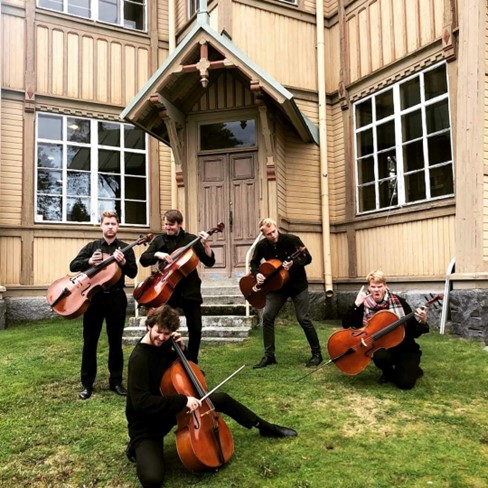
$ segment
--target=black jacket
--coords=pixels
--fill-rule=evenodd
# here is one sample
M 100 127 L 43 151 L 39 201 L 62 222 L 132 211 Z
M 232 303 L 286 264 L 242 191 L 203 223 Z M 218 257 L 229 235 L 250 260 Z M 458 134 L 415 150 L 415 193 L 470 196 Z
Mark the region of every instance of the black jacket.
M 151 243 L 148 249 L 141 255 L 140 260 L 141 265 L 145 267 L 155 265 L 159 260 L 153 256 L 157 252 L 163 252 L 171 254 L 177 249 L 185 246 L 197 238 L 194 234 L 187 233 L 182 228 L 177 236 L 171 236 L 164 234 L 158 235 Z M 174 291 L 171 302 L 176 305 L 179 299 L 196 301 L 202 304 L 201 287 L 201 281 L 196 268 L 179 282 Z M 209 256 L 205 253 L 205 249 L 199 239 L 192 247 L 194 251 L 202 263 L 208 267 L 212 267 L 215 263 L 215 257 L 214 252 Z
M 265 238 L 257 243 L 251 262 L 251 271 L 255 276 L 259 271 L 259 266 L 263 260 L 277 259 L 280 261 L 290 260 L 290 256 L 301 247 L 305 246 L 299 237 L 292 234 L 285 234 L 279 233 L 278 240 L 276 243 L 272 243 Z M 293 260 L 293 265 L 289 271 L 289 281 L 277 292 L 289 296 L 295 296 L 309 287 L 305 269 L 304 267 L 312 262 L 312 257 L 306 249 L 302 254 Z

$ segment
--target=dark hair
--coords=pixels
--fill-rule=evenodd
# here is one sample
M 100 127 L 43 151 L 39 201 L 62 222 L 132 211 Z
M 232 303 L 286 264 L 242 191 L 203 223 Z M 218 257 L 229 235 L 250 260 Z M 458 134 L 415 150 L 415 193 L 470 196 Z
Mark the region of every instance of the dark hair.
M 171 209 L 171 210 L 166 211 L 163 216 L 167 221 L 173 224 L 174 223 L 182 224 L 183 220 L 183 216 L 181 212 L 179 210 L 175 209 Z
M 146 328 L 151 328 L 157 324 L 159 328 L 164 328 L 172 332 L 177 331 L 180 325 L 180 320 L 178 312 L 170 306 L 165 304 L 157 308 L 151 308 L 148 313 L 146 320 Z

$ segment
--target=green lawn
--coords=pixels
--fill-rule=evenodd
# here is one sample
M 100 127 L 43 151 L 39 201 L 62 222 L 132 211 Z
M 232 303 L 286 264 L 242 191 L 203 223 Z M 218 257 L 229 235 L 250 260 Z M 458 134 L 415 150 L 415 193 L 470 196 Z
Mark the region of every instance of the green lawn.
M 430 333 L 419 339 L 424 352 L 422 366 L 426 374 L 412 391 L 400 391 L 390 385 L 377 385 L 378 371 L 371 365 L 358 376 L 345 376 L 332 364 L 299 382 L 298 378 L 308 371 L 304 365 L 310 354 L 301 329 L 292 322 L 282 322 L 277 328 L 277 365 L 254 371 L 251 366 L 262 357 L 261 331 L 256 329 L 242 345 L 216 346 L 203 345 L 200 362 L 210 389 L 244 363 L 248 366 L 222 388 L 267 419 L 296 429 L 300 435 L 292 439 L 263 439 L 254 428 L 249 431 L 229 420 L 235 443 L 235 453 L 230 463 L 218 472 L 194 474 L 185 471 L 176 454 L 174 436 L 170 434 L 166 440 L 167 486 L 173 488 L 192 486 L 219 488 L 325 488 L 396 487 L 459 488 L 488 486 L 488 356 L 483 343 Z M 139 487 L 133 465 L 128 462 L 123 453 L 127 440 L 124 399 L 109 391 L 106 367 L 107 345 L 103 334 L 99 349 L 99 373 L 93 397 L 87 401 L 78 401 L 81 346 L 81 320 L 23 324 L 0 332 L 0 487 Z M 335 329 L 333 324 L 317 323 L 319 336 L 325 350 L 328 337 Z M 126 347 L 127 360 L 132 347 Z

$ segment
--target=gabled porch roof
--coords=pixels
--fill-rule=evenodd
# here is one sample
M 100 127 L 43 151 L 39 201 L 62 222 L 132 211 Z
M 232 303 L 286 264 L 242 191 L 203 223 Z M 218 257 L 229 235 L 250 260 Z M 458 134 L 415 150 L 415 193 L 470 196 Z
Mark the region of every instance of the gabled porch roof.
M 197 21 L 195 26 L 131 101 L 121 114 L 121 117 L 146 131 L 167 145 L 171 145 L 168 129 L 163 119 L 169 119 L 178 127 L 184 127 L 185 117 L 195 103 L 205 92 L 207 86 L 213 83 L 224 70 L 232 70 L 232 76 L 236 77 L 253 92 L 263 95 L 265 100 L 270 102 L 285 115 L 304 142 L 319 143 L 319 129 L 300 111 L 291 93 L 254 63 L 232 43 L 229 38 L 216 32 L 206 24 Z

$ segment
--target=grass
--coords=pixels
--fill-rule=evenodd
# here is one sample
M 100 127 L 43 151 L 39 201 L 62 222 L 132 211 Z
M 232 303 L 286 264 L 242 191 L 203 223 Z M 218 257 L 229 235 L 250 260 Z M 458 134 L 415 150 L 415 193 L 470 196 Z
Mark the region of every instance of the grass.
M 255 429 L 246 430 L 227 418 L 235 440 L 235 452 L 230 464 L 216 472 L 194 474 L 183 470 L 176 453 L 174 435 L 169 435 L 165 441 L 167 471 L 166 484 L 171 487 L 254 488 L 340 488 L 373 487 L 479 488 L 488 486 L 488 357 L 483 343 L 431 333 L 420 338 L 424 353 L 422 366 L 426 374 L 412 391 L 401 391 L 389 385 L 377 385 L 378 372 L 372 364 L 358 376 L 345 376 L 332 364 L 299 382 L 295 381 L 309 370 L 303 366 L 309 354 L 302 330 L 291 322 L 281 322 L 277 328 L 277 365 L 260 370 L 250 367 L 262 357 L 261 330 L 255 330 L 244 344 L 224 346 L 203 346 L 200 362 L 210 388 L 243 364 L 248 366 L 222 388 L 267 419 L 297 429 L 299 437 L 291 439 L 261 439 Z M 123 453 L 127 440 L 124 400 L 108 390 L 106 339 L 102 336 L 99 348 L 99 371 L 94 396 L 88 401 L 78 400 L 81 347 L 81 321 L 52 321 L 19 325 L 0 332 L 0 487 L 139 487 L 133 464 L 128 463 Z M 335 324 L 318 323 L 317 329 L 324 348 Z M 127 360 L 132 346 L 125 350 Z

